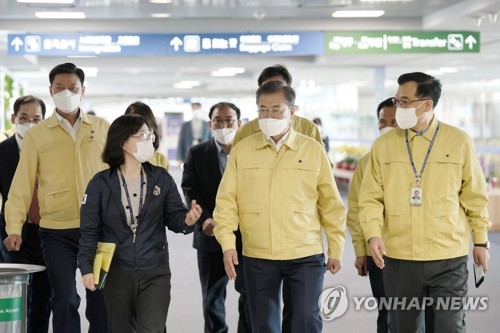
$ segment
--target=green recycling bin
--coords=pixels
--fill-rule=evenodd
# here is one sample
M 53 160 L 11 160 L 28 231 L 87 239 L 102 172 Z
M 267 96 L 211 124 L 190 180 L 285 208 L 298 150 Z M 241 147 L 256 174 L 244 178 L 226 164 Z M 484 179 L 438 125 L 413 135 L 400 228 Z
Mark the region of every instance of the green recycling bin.
M 39 272 L 45 270 L 45 266 L 22 264 L 8 264 L 0 263 L 0 332 L 5 333 L 27 333 L 27 286 L 29 283 L 29 277 L 31 273 Z

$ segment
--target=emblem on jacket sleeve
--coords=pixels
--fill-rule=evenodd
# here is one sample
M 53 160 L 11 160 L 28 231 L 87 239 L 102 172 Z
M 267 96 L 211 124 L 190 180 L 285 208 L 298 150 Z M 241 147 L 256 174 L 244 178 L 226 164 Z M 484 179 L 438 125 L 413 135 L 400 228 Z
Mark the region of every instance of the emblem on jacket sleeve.
M 87 194 L 84 194 L 81 204 L 83 205 L 86 204 L 87 196 Z
M 154 195 L 157 196 L 161 194 L 161 190 L 160 187 L 156 186 L 155 185 L 153 192 Z

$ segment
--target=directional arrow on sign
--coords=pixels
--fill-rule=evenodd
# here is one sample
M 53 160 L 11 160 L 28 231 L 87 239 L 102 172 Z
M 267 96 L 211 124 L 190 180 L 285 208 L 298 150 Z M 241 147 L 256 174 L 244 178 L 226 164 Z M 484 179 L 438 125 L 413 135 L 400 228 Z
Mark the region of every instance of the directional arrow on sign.
M 178 51 L 180 46 L 184 44 L 183 43 L 182 40 L 178 37 L 177 36 L 175 37 L 171 40 L 170 45 L 172 45 L 173 46 L 175 51 Z
M 11 43 L 12 46 L 14 46 L 16 52 L 19 51 L 20 47 L 24 44 L 22 40 L 18 37 L 16 37 Z
M 477 41 L 472 35 L 470 35 L 465 39 L 465 43 L 468 44 L 469 49 L 473 49 L 475 43 L 476 45 Z

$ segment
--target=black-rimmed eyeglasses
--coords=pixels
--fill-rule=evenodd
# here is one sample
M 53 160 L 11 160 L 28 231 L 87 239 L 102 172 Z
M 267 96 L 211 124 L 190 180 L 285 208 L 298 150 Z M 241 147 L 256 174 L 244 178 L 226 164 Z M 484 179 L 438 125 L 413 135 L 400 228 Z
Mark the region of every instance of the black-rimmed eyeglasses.
M 396 98 L 392 98 L 393 105 L 397 107 L 406 108 L 411 104 L 415 102 L 430 100 L 431 100 L 430 98 L 420 99 L 411 101 L 403 100 L 399 100 Z

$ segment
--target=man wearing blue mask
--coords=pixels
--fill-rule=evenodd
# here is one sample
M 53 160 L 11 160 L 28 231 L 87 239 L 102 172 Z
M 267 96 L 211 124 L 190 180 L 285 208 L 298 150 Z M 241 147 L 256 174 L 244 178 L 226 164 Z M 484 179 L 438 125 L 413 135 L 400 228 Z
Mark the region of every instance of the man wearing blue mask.
M 109 124 L 103 119 L 83 113 L 79 105 L 85 90 L 83 85 L 85 76 L 83 71 L 70 62 L 53 67 L 49 75 L 50 86 L 49 90 L 56 107 L 52 116 L 26 132 L 18 166 L 11 185 L 17 191 L 10 191 L 5 214 L 7 237 L 3 243 L 8 251 L 19 251 L 23 241 L 21 234 L 36 186 L 40 200 L 40 227 L 39 231 L 46 267 L 53 293 L 51 304 L 53 315 L 53 333 L 79 333 L 81 329 L 79 311 L 80 298 L 77 292 L 75 279 L 80 231 L 80 203 L 89 180 L 99 171 L 106 168 L 101 157 Z M 108 325 L 104 299 L 100 291 L 91 292 L 87 290 L 87 302 L 86 315 L 90 324 L 90 332 L 108 332 Z
M 472 139 L 465 132 L 439 121 L 434 112 L 441 94 L 441 82 L 426 73 L 415 72 L 401 75 L 398 80 L 399 87 L 393 103 L 397 106 L 396 119 L 400 128 L 393 130 L 377 139 L 372 146 L 370 157 L 360 190 L 360 222 L 375 264 L 382 269 L 386 296 L 404 301 L 389 311 L 392 332 L 422 332 L 424 328 L 424 308 L 431 303 L 435 332 L 465 332 L 465 310 L 462 302 L 467 295 L 468 268 L 467 262 L 472 233 L 474 262 L 487 271 L 488 267 L 488 231 L 491 225 L 487 210 L 488 199 L 485 179 L 474 150 Z M 461 300 L 459 306 L 448 307 L 436 305 L 454 299 Z

